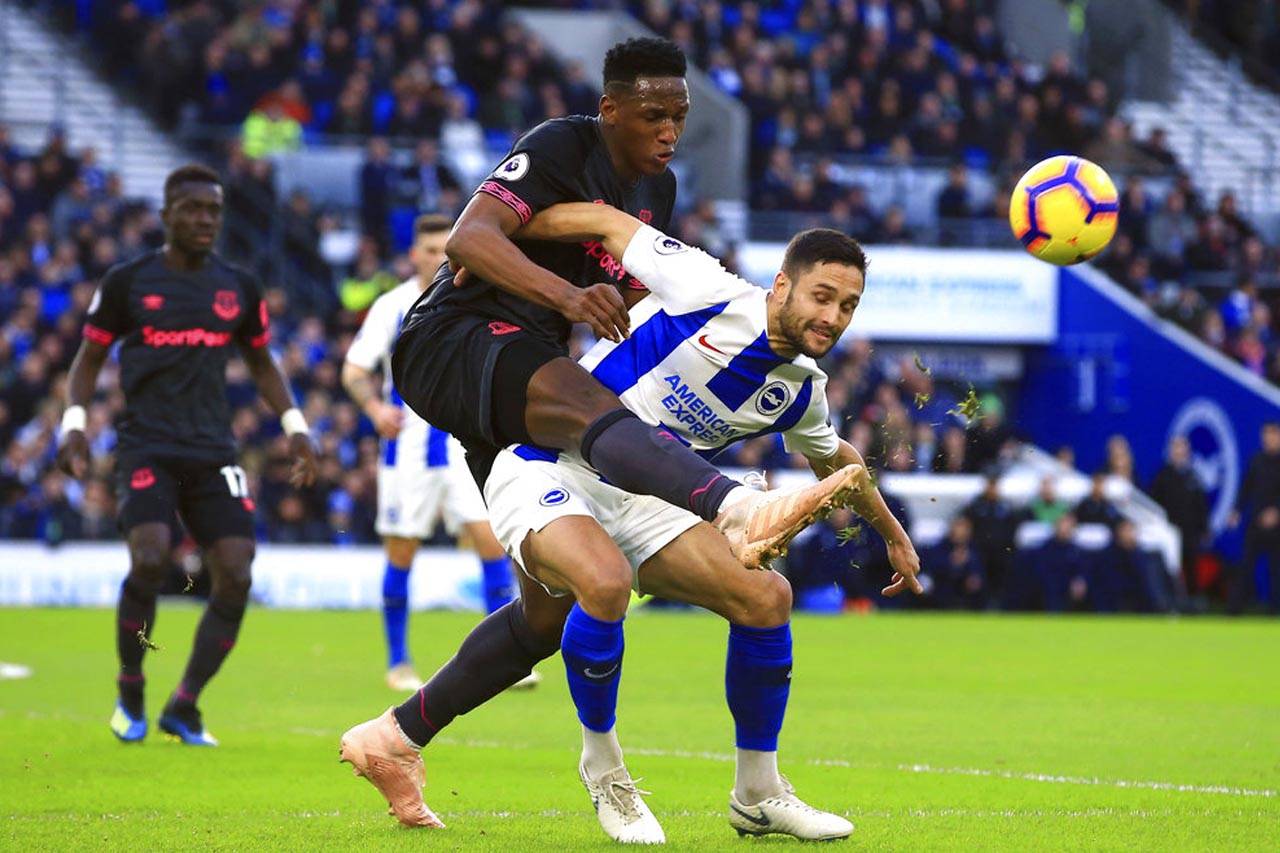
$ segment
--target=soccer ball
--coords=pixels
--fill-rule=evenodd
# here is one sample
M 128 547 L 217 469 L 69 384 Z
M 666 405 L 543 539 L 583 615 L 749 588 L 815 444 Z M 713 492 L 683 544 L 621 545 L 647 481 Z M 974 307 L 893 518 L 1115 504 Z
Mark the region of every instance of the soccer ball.
M 1042 260 L 1062 266 L 1075 264 L 1094 257 L 1104 249 L 1116 232 L 1119 207 L 1118 192 L 1112 180 L 1099 165 L 1077 156 L 1059 155 L 1044 160 L 1029 169 L 1015 185 L 1010 202 L 1009 221 L 1014 235 L 1029 253 Z

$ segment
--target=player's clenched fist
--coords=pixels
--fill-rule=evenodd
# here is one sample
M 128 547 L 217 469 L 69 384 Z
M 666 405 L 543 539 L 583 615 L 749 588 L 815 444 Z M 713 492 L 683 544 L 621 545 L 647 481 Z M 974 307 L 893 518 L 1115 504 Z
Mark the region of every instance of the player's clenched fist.
M 78 480 L 83 478 L 88 471 L 89 463 L 89 447 L 85 433 L 80 430 L 70 430 L 63 436 L 57 455 L 57 465 L 60 470 Z
M 558 309 L 569 321 L 588 323 L 597 337 L 619 342 L 629 336 L 629 318 L 623 298 L 614 285 L 601 283 L 584 289 L 568 288 Z

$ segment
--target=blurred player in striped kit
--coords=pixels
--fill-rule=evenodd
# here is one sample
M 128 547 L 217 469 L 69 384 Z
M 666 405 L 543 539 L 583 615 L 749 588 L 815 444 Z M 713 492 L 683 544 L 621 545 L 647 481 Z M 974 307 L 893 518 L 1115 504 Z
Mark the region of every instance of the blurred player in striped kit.
M 379 466 L 377 532 L 382 536 L 387 560 L 383 580 L 383 612 L 388 651 L 387 686 L 397 690 L 416 690 L 422 683 L 412 664 L 407 647 L 408 578 L 420 540 L 431 534 L 440 519 L 451 535 L 466 534 L 480 558 L 485 606 L 490 613 L 511 600 L 513 584 L 509 559 L 489 528 L 484 502 L 463 458 L 463 450 L 455 438 L 425 422 L 403 404 L 390 379 L 389 358 L 403 318 L 425 291 L 445 259 L 444 245 L 452 223 L 443 216 L 427 214 L 417 218 L 410 256 L 417 274 L 375 300 L 348 352 L 342 374 L 344 387 L 373 423 L 383 442 Z M 381 390 L 374 374 L 380 368 L 383 374 Z M 522 683 L 536 683 L 536 672 Z

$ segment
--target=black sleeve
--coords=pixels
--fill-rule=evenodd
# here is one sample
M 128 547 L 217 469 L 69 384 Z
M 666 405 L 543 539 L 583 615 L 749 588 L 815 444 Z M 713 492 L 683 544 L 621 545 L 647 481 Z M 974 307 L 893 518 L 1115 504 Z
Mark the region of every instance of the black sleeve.
M 495 197 L 515 211 L 524 224 L 536 213 L 556 203 L 583 200 L 576 189 L 576 180 L 585 168 L 586 148 L 572 127 L 561 121 L 551 121 L 539 126 L 519 140 L 506 159 L 484 180 L 476 191 Z
M 667 233 L 671 233 L 671 222 L 674 210 L 677 187 L 677 180 L 674 173 L 669 169 L 662 175 L 669 181 L 663 192 L 665 204 L 665 209 L 656 211 L 652 225 L 658 230 Z
M 125 269 L 117 267 L 109 270 L 103 277 L 91 301 L 83 329 L 83 334 L 86 339 L 104 346 L 109 346 L 119 337 L 132 330 L 132 320 L 129 313 L 128 297 L 130 277 Z
M 247 310 L 242 313 L 242 320 L 236 331 L 236 339 L 243 345 L 255 348 L 265 346 L 270 340 L 270 331 L 268 307 L 264 297 L 264 288 L 256 275 L 247 271 L 239 271 L 240 280 Z

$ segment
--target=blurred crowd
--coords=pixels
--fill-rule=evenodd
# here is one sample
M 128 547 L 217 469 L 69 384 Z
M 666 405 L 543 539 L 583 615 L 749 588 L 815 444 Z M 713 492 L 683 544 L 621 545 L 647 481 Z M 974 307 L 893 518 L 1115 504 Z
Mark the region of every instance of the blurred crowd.
M 1211 551 L 1210 510 L 1206 489 L 1193 464 L 1191 448 L 1186 438 L 1176 437 L 1168 445 L 1165 464 L 1148 483 L 1135 484 L 1131 451 L 1124 436 L 1111 436 L 1106 466 L 1093 474 L 1088 492 L 1078 502 L 1063 499 L 1055 476 L 1044 477 L 1034 498 L 1024 503 L 1011 502 L 1003 492 L 998 468 L 988 469 L 981 493 L 948 519 L 946 532 L 937 543 L 920 550 L 924 596 L 886 599 L 881 593 L 893 573 L 882 538 L 864 522 L 842 509 L 797 538 L 788 555 L 788 575 L 795 590 L 797 607 L 821 612 L 873 608 L 1045 610 L 1051 612 L 1200 612 L 1211 598 L 1223 600 L 1229 613 L 1238 614 L 1255 605 L 1259 567 L 1265 563 L 1270 613 L 1280 613 L 1280 421 L 1263 426 L 1260 451 L 1251 459 L 1228 524 L 1243 527 L 1243 554 L 1231 560 Z M 1109 495 L 1108 482 L 1118 480 L 1127 488 L 1141 488 L 1164 512 L 1180 538 L 1180 550 L 1171 558 L 1140 540 L 1138 528 Z M 911 523 L 909 508 L 882 484 L 886 502 L 904 524 Z M 1069 447 L 1059 453 L 1069 464 Z
M 167 4 L 158 0 L 111 0 L 95 4 L 78 26 L 89 31 L 103 52 L 108 73 L 138 85 L 165 123 L 193 122 L 219 126 L 246 126 L 250 157 L 297 145 L 310 133 L 358 137 L 383 135 L 407 139 L 472 140 L 481 128 L 508 139 L 548 117 L 594 111 L 596 96 L 576 65 L 561 69 L 539 41 L 503 19 L 503 4 L 492 0 L 428 0 L 424 2 L 317 0 L 247 4 L 206 0 Z
M 114 362 L 103 371 L 98 398 L 90 408 L 87 431 L 94 454 L 93 472 L 80 484 L 53 469 L 66 375 L 97 280 L 108 267 L 161 244 L 159 217 L 149 205 L 123 196 L 117 177 L 101 170 L 91 149 L 72 153 L 56 128 L 41 151 L 19 151 L 0 127 L 0 477 L 0 539 L 117 539 L 113 480 L 114 419 L 124 408 Z M 1207 527 L 1204 492 L 1184 446 L 1174 445 L 1167 468 L 1147 488 L 1184 535 L 1183 582 L 1171 583 L 1159 556 L 1136 547 L 1133 535 L 1099 488 L 1075 508 L 1056 499 L 1050 482 L 1033 504 L 1016 510 L 1000 501 L 994 475 L 984 493 L 953 523 L 943 543 L 924 554 L 929 590 L 925 606 L 1163 610 L 1214 583 L 1196 578 Z M 310 489 L 291 488 L 286 446 L 242 364 L 233 360 L 227 376 L 234 432 L 258 506 L 258 537 L 272 542 L 348 544 L 377 542 L 374 528 L 378 440 L 371 425 L 340 389 L 340 365 L 361 318 L 360 311 L 337 306 L 314 312 L 292 302 L 286 290 L 268 283 L 267 298 L 278 356 L 321 447 L 320 479 Z M 882 473 L 997 474 L 1016 457 L 1020 444 L 997 392 L 963 401 L 958 383 L 941 380 L 909 354 L 879 352 L 868 341 L 853 341 L 827 358 L 829 405 L 840 432 Z M 791 570 L 806 603 L 832 593 L 866 605 L 889 606 L 874 590 L 887 567 L 874 535 L 841 514 L 820 526 L 793 551 Z M 1280 568 L 1280 492 L 1280 427 L 1244 482 L 1240 505 L 1259 532 L 1250 540 L 1256 554 L 1272 554 L 1272 566 Z M 761 437 L 732 448 L 720 462 L 755 469 L 799 467 L 804 461 L 786 453 L 777 437 Z M 1112 532 L 1105 562 L 1074 545 L 1075 523 L 1106 525 Z M 1029 519 L 1053 526 L 1053 536 L 1033 549 L 1013 547 L 1018 524 Z M 1115 436 L 1105 474 L 1133 481 L 1132 455 L 1122 436 Z M 384 286 L 413 274 L 404 255 L 376 268 Z M 235 198 L 237 181 L 252 180 L 252 172 L 231 176 L 227 196 Z M 909 525 L 906 509 L 889 494 L 889 501 Z M 974 418 L 963 414 L 967 401 L 978 407 Z M 1062 462 L 1072 464 L 1070 448 L 1062 448 Z
M 283 362 L 323 445 L 324 469 L 316 487 L 300 492 L 286 485 L 283 450 L 241 367 L 231 371 L 236 430 L 260 506 L 260 536 L 273 542 L 373 542 L 375 435 L 338 387 L 338 366 L 362 313 L 377 295 L 409 274 L 402 252 L 408 224 L 418 212 L 455 213 L 469 195 L 468 180 L 449 167 L 448 151 L 501 149 L 519 132 L 549 117 L 595 110 L 596 95 L 581 66 L 557 64 L 538 40 L 503 18 L 503 4 L 478 0 L 251 3 L 114 0 L 77 7 L 77 25 L 91 33 L 109 75 L 142 91 L 161 118 L 175 126 L 219 126 L 237 138 L 223 163 L 229 210 L 242 224 L 223 236 L 228 255 L 253 261 L 272 286 L 288 279 L 275 265 L 284 257 L 316 287 L 271 286 L 269 300 Z M 788 0 L 774 4 L 689 0 L 629 4 L 634 15 L 674 40 L 751 114 L 751 205 L 758 211 L 802 214 L 875 243 L 963 242 L 963 231 L 920 229 L 897 199 L 873 198 L 858 168 L 933 169 L 943 176 L 930 210 L 934 224 L 1003 219 L 1010 187 L 1027 164 L 1066 149 L 1100 161 L 1120 180 L 1123 196 L 1119 235 L 1098 263 L 1140 299 L 1258 374 L 1280 382 L 1280 347 L 1270 295 L 1280 261 L 1226 194 L 1211 205 L 1199 196 L 1158 129 L 1139 142 L 1113 110 L 1117 93 L 1078 72 L 1064 53 L 1037 67 L 1009 52 L 985 0 Z M 0 537 L 114 538 L 111 419 L 122 405 L 110 370 L 89 424 L 99 464 L 85 485 L 71 483 L 50 469 L 61 387 L 96 280 L 107 267 L 158 243 L 156 211 L 125 196 L 119 178 L 100 166 L 93 149 L 71 152 L 56 127 L 41 151 L 19 151 L 0 133 Z M 996 394 L 986 394 L 978 427 L 953 414 L 962 392 L 902 359 L 885 360 L 863 341 L 831 357 L 829 395 L 842 433 L 884 471 L 985 472 L 1017 447 Z M 357 210 L 319 209 L 302 190 L 279 198 L 269 155 L 323 136 L 355 137 L 366 147 Z M 932 602 L 978 606 L 1062 603 L 1057 587 L 1014 595 L 1022 557 L 977 556 L 985 582 L 936 580 Z M 734 250 L 711 204 L 689 198 L 677 232 L 733 262 Z M 762 438 L 736 449 L 726 463 L 768 468 L 793 464 L 777 442 Z M 1145 590 L 1146 606 L 1159 609 L 1198 585 Z M 1068 583 L 1072 606 L 1100 606 L 1102 583 L 1082 600 Z M 954 560 L 966 535 L 961 523 L 948 534 Z M 1136 601 L 1133 585 L 1113 589 L 1106 600 Z M 284 237 L 266 251 L 254 236 L 274 229 Z M 866 547 L 828 525 L 843 549 Z M 848 584 L 851 599 L 875 601 L 875 595 Z M 329 251 L 353 234 L 351 251 Z
M 819 223 L 840 228 L 870 244 L 1007 242 L 1006 221 L 1011 188 L 1028 165 L 1055 152 L 1079 153 L 1104 165 L 1123 187 L 1120 235 L 1100 263 L 1139 298 L 1258 375 L 1280 382 L 1280 328 L 1268 290 L 1280 283 L 1280 255 L 1241 214 L 1231 193 L 1210 201 L 1199 196 L 1158 127 L 1140 141 L 1114 109 L 1119 96 L 1101 79 L 1082 74 L 1062 51 L 1042 65 L 1025 62 L 1008 48 L 994 18 L 993 0 L 784 0 L 778 3 L 652 0 L 625 4 L 638 19 L 675 41 L 726 93 L 741 100 L 751 118 L 751 205 L 757 217 L 784 214 L 787 231 Z M 95 5 L 79 23 L 101 48 L 108 73 L 137 85 L 166 121 L 236 129 L 235 157 L 269 173 L 259 158 L 323 135 L 369 139 L 354 224 L 366 240 L 338 274 L 350 281 L 348 307 L 363 307 L 372 277 L 405 245 L 412 220 L 418 212 L 456 213 L 470 189 L 448 164 L 450 151 L 502 150 L 519 132 L 550 117 L 595 111 L 596 93 L 581 65 L 557 63 L 540 40 L 503 16 L 504 4 L 483 0 L 253 3 L 116 0 Z M 308 280 L 331 278 L 304 238 L 336 228 L 340 218 L 312 210 L 304 192 L 271 201 L 289 221 L 290 257 Z M 917 190 L 867 186 L 865 167 L 937 172 L 923 220 L 908 201 Z M 684 218 L 685 236 L 726 255 L 714 212 L 698 210 Z M 1224 17 L 1227 4 L 1212 3 L 1194 10 L 1207 21 Z M 614 3 L 580 2 L 562 5 L 613 7 Z
M 678 43 L 724 91 L 745 103 L 752 120 L 752 209 L 800 213 L 874 243 L 964 242 L 963 221 L 989 219 L 1003 240 L 1012 186 L 1029 165 L 1055 153 L 1077 153 L 1104 165 L 1120 183 L 1122 196 L 1119 236 L 1099 263 L 1137 297 L 1257 374 L 1280 383 L 1280 343 L 1273 302 L 1263 287 L 1280 285 L 1280 252 L 1264 242 L 1227 192 L 1214 202 L 1203 200 L 1179 165 L 1161 128 L 1136 141 L 1128 124 L 1115 114 L 1116 95 L 1103 80 L 1080 74 L 1067 54 L 1059 51 L 1043 67 L 1025 63 L 1008 51 L 993 19 L 994 3 L 972 0 L 925 2 L 877 0 L 793 0 L 776 4 L 695 0 L 674 4 L 654 0 L 632 6 L 637 16 Z M 938 228 L 921 230 L 908 216 L 901 199 L 874 199 L 851 163 L 889 167 L 936 166 L 947 175 L 929 210 Z M 971 175 L 987 173 L 993 191 L 978 192 Z

